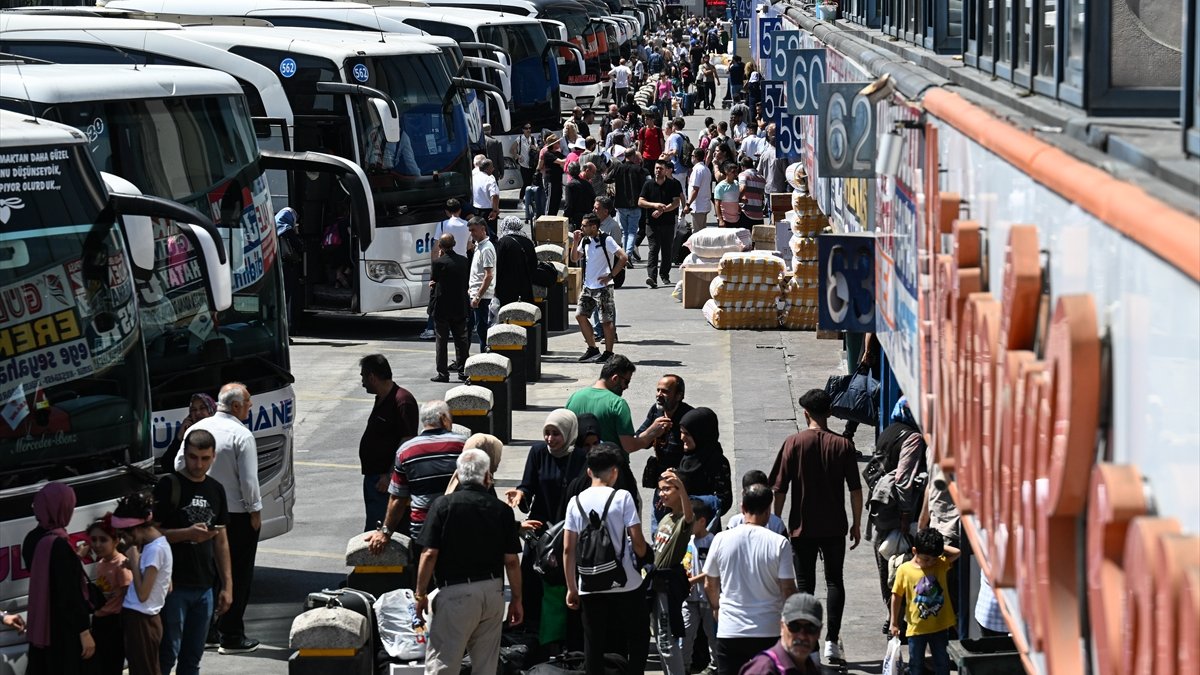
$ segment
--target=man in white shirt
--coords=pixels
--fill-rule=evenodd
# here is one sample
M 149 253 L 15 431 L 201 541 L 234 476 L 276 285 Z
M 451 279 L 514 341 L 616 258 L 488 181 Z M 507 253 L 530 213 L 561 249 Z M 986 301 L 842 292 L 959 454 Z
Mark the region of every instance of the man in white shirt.
M 221 388 L 218 397 L 216 414 L 192 425 L 186 434 L 202 429 L 212 434 L 216 442 L 216 454 L 208 474 L 220 483 L 225 490 L 229 515 L 227 533 L 233 585 L 232 602 L 227 612 L 219 618 L 217 626 L 220 633 L 220 649 L 222 653 L 242 653 L 256 650 L 260 643 L 245 635 L 244 616 L 252 583 L 261 522 L 262 501 L 258 475 L 258 458 L 256 442 L 252 432 L 242 423 L 251 413 L 251 397 L 247 387 L 239 382 L 230 382 Z M 185 441 L 175 459 L 175 471 L 185 471 Z
M 476 216 L 469 221 L 469 234 L 475 245 L 475 253 L 471 259 L 470 274 L 468 282 L 468 297 L 470 301 L 471 315 L 470 324 L 478 334 L 482 354 L 487 351 L 487 332 L 490 325 L 490 305 L 495 295 L 494 284 L 495 278 L 496 256 L 495 248 L 489 239 L 486 222 L 480 217 Z
M 613 100 L 621 104 L 625 103 L 625 98 L 628 93 L 632 72 L 626 64 L 626 59 L 622 58 L 617 66 L 612 67 L 610 71 L 610 75 L 612 79 L 613 95 Z
M 615 332 L 615 308 L 613 278 L 623 270 L 627 263 L 627 255 L 615 238 L 600 232 L 600 218 L 594 211 L 583 216 L 581 229 L 574 231 L 571 254 L 572 263 L 584 259 L 583 283 L 577 303 L 576 318 L 588 348 L 578 361 L 605 362 L 612 357 Z M 605 351 L 601 353 L 597 347 L 590 319 L 592 313 L 598 307 L 604 334 Z
M 473 175 L 472 204 L 477 215 L 483 217 L 486 221 L 488 230 L 494 235 L 496 231 L 496 225 L 500 209 L 500 201 L 498 184 L 493 174 L 495 169 L 492 160 L 484 158 L 479 164 L 479 169 Z
M 641 529 L 640 520 L 635 503 L 629 492 L 614 488 L 623 451 L 612 443 L 603 443 L 588 452 L 587 463 L 591 486 L 567 503 L 564 529 L 563 552 L 568 608 L 581 609 L 584 635 L 585 668 L 588 673 L 604 672 L 605 653 L 621 654 L 627 658 L 627 672 L 643 672 L 648 651 L 649 616 L 641 588 L 642 578 L 633 561 L 646 555 L 648 546 Z M 577 573 L 580 561 L 577 556 L 580 537 L 593 513 L 605 526 L 621 562 L 625 583 L 606 590 L 589 592 L 582 589 Z
M 742 140 L 739 150 L 739 154 L 744 157 L 749 157 L 757 163 L 759 157 L 766 145 L 766 129 L 767 123 L 764 121 L 759 123 L 757 133 L 748 133 Z
M 693 165 L 688 181 L 688 195 L 685 207 L 685 213 L 692 212 L 692 233 L 696 232 L 706 227 L 708 215 L 712 210 L 712 172 L 704 163 L 705 150 L 697 148 L 693 152 Z
M 790 545 L 788 539 L 766 529 L 774 498 L 770 488 L 755 484 L 743 492 L 742 507 L 744 525 L 716 534 L 704 567 L 706 596 L 717 613 L 717 670 L 720 675 L 733 674 L 757 654 L 773 646 L 778 638 L 777 622 L 785 600 L 797 591 Z

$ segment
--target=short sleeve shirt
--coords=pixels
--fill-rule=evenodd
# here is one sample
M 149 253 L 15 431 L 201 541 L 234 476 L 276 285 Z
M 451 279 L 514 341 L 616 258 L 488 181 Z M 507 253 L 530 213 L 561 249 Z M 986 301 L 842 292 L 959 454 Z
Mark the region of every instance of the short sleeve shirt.
M 628 529 L 640 525 L 640 519 L 635 503 L 628 491 L 617 489 L 607 513 L 606 525 L 618 554 L 624 541 L 625 554 L 622 560 L 626 575 L 625 586 L 598 592 L 607 593 L 636 591 L 642 585 L 642 578 L 635 567 L 633 549 L 628 539 Z M 590 487 L 567 503 L 564 530 L 578 534 L 584 531 L 587 525 L 584 515 L 594 511 L 598 514 L 602 514 L 609 496 L 615 489 L 607 487 Z M 580 594 L 588 594 L 581 589 Z
M 678 181 L 673 178 L 667 177 L 661 185 L 654 179 L 647 180 L 643 185 L 640 196 L 651 202 L 669 204 L 675 199 L 682 196 L 682 188 Z M 677 216 L 677 211 L 668 211 L 661 214 L 657 219 L 647 213 L 648 224 L 652 226 L 659 226 L 673 224 Z
M 466 256 L 467 252 L 469 236 L 468 222 L 460 217 L 450 217 L 445 220 L 441 221 L 435 230 L 433 239 L 436 241 L 443 234 L 447 233 L 453 235 L 455 240 L 454 250 L 461 255 Z
M 768 637 L 779 636 L 778 622 L 785 599 L 779 587 L 779 580 L 795 579 L 790 543 L 786 538 L 769 531 L 763 526 L 743 526 L 716 534 L 704 565 L 704 574 L 720 579 L 720 595 L 717 638 Z
M 436 549 L 439 553 L 434 575 L 442 582 L 464 578 L 479 578 L 489 575 L 500 579 L 503 575 L 505 555 L 521 553 L 517 525 L 510 508 L 481 486 L 465 485 L 449 495 L 435 500 L 430 508 L 419 539 L 420 544 L 426 548 Z
M 158 615 L 163 608 L 173 574 L 173 559 L 172 550 L 165 536 L 161 536 L 142 546 L 139 568 L 144 576 L 147 569 L 154 567 L 157 571 L 153 586 L 145 602 L 140 601 L 136 590 L 132 584 L 127 589 L 123 607 L 150 616 Z
M 678 515 L 669 512 L 659 523 L 654 535 L 654 564 L 656 569 L 667 569 L 681 564 L 686 553 L 691 533 L 692 524 L 684 520 L 682 514 Z
M 495 271 L 496 261 L 496 254 L 494 245 L 487 239 L 476 243 L 475 252 L 471 260 L 470 274 L 468 292 L 471 297 L 478 295 L 483 299 L 490 299 L 495 297 L 495 275 L 484 293 L 478 293 L 482 287 L 487 268 Z
M 634 432 L 630 407 L 623 398 L 604 388 L 588 387 L 574 392 L 567 401 L 566 408 L 578 415 L 590 413 L 596 416 L 600 427 L 601 440 L 619 444 L 621 435 L 633 436 Z
M 209 528 L 228 525 L 229 517 L 224 489 L 216 480 L 207 476 L 200 482 L 193 481 L 183 475 L 177 473 L 162 478 L 153 491 L 155 502 L 154 514 L 165 529 L 185 529 L 201 523 Z M 215 542 L 211 539 L 203 543 L 179 542 L 170 545 L 174 560 L 173 582 L 177 587 L 200 588 L 212 588 L 217 573 L 215 555 Z M 178 485 L 178 501 L 172 504 L 173 487 L 172 480 Z
M 892 593 L 904 597 L 907 626 L 907 636 L 926 635 L 943 631 L 955 625 L 956 619 L 948 591 L 949 589 L 946 576 L 950 564 L 942 555 L 930 570 L 917 567 L 913 561 L 909 561 L 898 567 Z
M 598 278 L 611 273 L 610 260 L 612 266 L 616 266 L 617 253 L 623 251 L 613 236 L 602 236 L 604 251 L 601 251 L 599 242 L 594 238 L 584 238 L 576 248 L 577 252 L 586 257 L 586 267 L 584 271 L 584 283 L 587 288 L 596 289 L 601 289 L 613 284 L 611 277 L 607 284 L 601 283 Z
M 689 198 L 691 193 L 691 188 L 696 188 L 696 196 L 691 208 L 698 213 L 709 213 L 712 209 L 711 197 L 712 187 L 712 173 L 702 162 L 694 165 L 688 180 L 689 186 Z
M 397 453 L 388 494 L 411 500 L 411 537 L 418 538 L 429 508 L 435 498 L 443 494 L 456 468 L 456 460 L 461 453 L 466 439 L 460 435 L 445 431 L 431 431 L 427 430 L 402 445 Z

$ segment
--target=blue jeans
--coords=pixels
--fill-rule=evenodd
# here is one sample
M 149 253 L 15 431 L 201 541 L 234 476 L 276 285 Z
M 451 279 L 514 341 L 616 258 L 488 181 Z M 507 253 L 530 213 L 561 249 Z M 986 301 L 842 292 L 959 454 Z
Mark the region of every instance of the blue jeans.
M 161 613 L 162 629 L 162 639 L 160 645 L 160 666 L 163 673 L 169 673 L 174 665 L 177 675 L 197 675 L 200 671 L 200 666 L 214 608 L 213 588 L 181 587 L 174 588 L 167 596 Z
M 366 517 L 363 532 L 376 530 L 385 518 L 390 495 L 386 492 L 379 492 L 376 488 L 377 482 L 385 474 L 368 474 L 363 476 L 363 494 Z
M 618 214 L 624 237 L 623 247 L 630 256 L 636 247 L 636 239 L 641 218 L 642 209 L 636 208 L 616 208 Z
M 943 630 L 935 633 L 908 637 L 909 659 L 909 675 L 921 675 L 924 671 L 924 664 L 926 648 L 928 646 L 932 655 L 936 675 L 948 675 L 950 671 L 948 652 L 949 630 Z
M 490 323 L 490 313 L 489 306 L 492 300 L 485 298 L 480 300 L 477 308 L 470 308 L 470 315 L 471 325 L 478 334 L 481 353 L 486 352 L 487 346 L 487 334 Z

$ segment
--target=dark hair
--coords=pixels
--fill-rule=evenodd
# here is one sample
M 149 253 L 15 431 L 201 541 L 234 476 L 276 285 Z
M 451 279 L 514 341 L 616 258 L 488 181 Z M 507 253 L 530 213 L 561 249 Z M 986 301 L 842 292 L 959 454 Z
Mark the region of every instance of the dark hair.
M 445 204 L 445 209 L 447 212 L 454 213 L 461 211 L 461 203 L 459 199 L 455 198 L 448 198 Z
M 830 396 L 824 390 L 818 389 L 811 389 L 799 397 L 799 403 L 804 410 L 808 412 L 810 416 L 824 420 L 829 417 L 832 403 Z
M 732 171 L 736 171 L 738 167 L 736 163 L 731 161 L 725 163 L 722 167 L 722 172 L 727 173 L 732 170 Z
M 702 159 L 705 157 L 706 151 L 701 148 L 695 148 L 692 154 L 693 158 Z
M 483 218 L 479 216 L 473 216 L 468 222 L 468 227 L 481 227 L 486 229 L 487 225 L 487 221 Z
M 691 504 L 692 511 L 695 519 L 704 519 L 706 524 L 710 522 L 714 516 L 714 512 L 711 506 L 706 502 L 698 498 L 693 497 L 689 500 Z
M 636 370 L 636 366 L 626 357 L 620 354 L 613 354 L 601 369 L 601 379 L 608 380 L 614 375 L 632 375 Z
M 131 494 L 121 498 L 113 512 L 114 517 L 145 520 L 152 517 L 154 501 L 152 495 L 147 492 L 140 492 Z
M 621 450 L 613 443 L 602 442 L 589 451 L 586 460 L 588 469 L 594 474 L 607 471 L 618 466 L 621 460 L 620 454 Z
M 360 368 L 369 374 L 373 374 L 382 379 L 387 380 L 392 380 L 392 371 L 388 360 L 381 354 L 371 354 L 360 359 Z
M 105 516 L 92 522 L 87 528 L 85 532 L 90 535 L 92 531 L 98 529 L 106 535 L 115 540 L 117 537 L 117 533 L 115 529 L 112 525 L 111 520 L 113 513 L 105 513 Z
M 672 121 L 673 127 L 677 130 L 685 128 L 685 121 L 683 117 L 675 117 Z
M 612 197 L 605 195 L 598 195 L 594 201 L 611 213 L 614 209 L 614 203 Z
M 744 512 L 754 515 L 760 515 L 769 512 L 773 505 L 774 495 L 770 489 L 763 485 L 753 485 L 743 491 L 742 500 L 742 508 Z
M 601 219 L 599 217 L 595 212 L 590 212 L 581 216 L 581 222 L 593 223 L 599 224 Z
M 747 156 L 742 159 L 741 166 L 748 168 L 752 168 L 755 166 L 755 162 L 753 158 Z
M 662 376 L 664 378 L 671 378 L 675 380 L 678 391 L 680 395 L 686 395 L 686 388 L 684 379 L 679 375 L 671 373 L 667 373 Z
M 746 472 L 742 478 L 742 487 L 744 491 L 755 485 L 769 485 L 768 478 L 765 472 L 755 469 Z
M 674 167 L 671 159 L 660 158 L 655 161 L 656 165 L 661 165 L 665 166 L 670 169 Z
M 576 178 L 580 175 L 581 171 L 580 165 L 578 161 L 573 161 L 568 164 L 567 169 L 568 174 L 572 177 Z
M 204 429 L 196 429 L 187 434 L 185 438 L 185 445 L 197 450 L 215 450 L 216 441 L 212 433 Z
M 944 548 L 945 542 L 942 534 L 934 528 L 926 528 L 917 532 L 914 541 L 914 549 L 917 554 L 928 555 L 936 557 L 940 557 L 944 552 Z
M 705 128 L 707 128 L 714 124 L 714 118 L 710 116 L 705 118 L 704 123 Z

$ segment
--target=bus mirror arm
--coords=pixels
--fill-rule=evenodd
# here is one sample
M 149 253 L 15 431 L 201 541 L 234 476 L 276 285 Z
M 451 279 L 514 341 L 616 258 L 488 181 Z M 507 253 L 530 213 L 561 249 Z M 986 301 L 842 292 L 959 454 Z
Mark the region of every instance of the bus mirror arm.
M 121 215 L 140 216 L 168 219 L 197 226 L 207 232 L 216 241 L 222 239 L 212 220 L 190 207 L 162 198 L 146 195 L 134 195 L 118 193 L 112 193 L 109 197 L 109 202 L 116 213 Z M 225 251 L 218 246 L 218 259 L 221 264 L 226 264 Z
M 456 87 L 463 90 L 473 90 L 489 92 L 493 92 L 499 95 L 503 100 L 504 94 L 502 89 L 490 83 L 472 79 L 459 77 L 456 77 L 451 79 Z
M 386 141 L 390 143 L 396 143 L 400 141 L 400 121 L 399 108 L 393 99 L 383 91 L 363 85 L 359 85 L 340 82 L 319 82 L 315 84 L 317 93 L 338 94 L 367 97 L 375 107 L 383 127 Z M 385 115 L 384 106 L 388 109 Z
M 511 53 L 506 49 L 498 45 L 494 44 L 479 42 L 459 42 L 460 49 L 469 50 L 477 50 L 483 52 L 496 52 L 503 55 L 507 60 L 509 64 L 513 63 Z
M 320 152 L 271 150 L 260 150 L 260 165 L 263 170 L 280 170 L 292 172 L 306 172 L 331 173 L 338 177 L 349 195 L 352 219 L 361 251 L 365 252 L 373 240 L 375 225 L 375 208 L 367 176 L 360 166 L 344 158 Z
M 555 39 L 548 39 L 542 55 L 554 48 L 568 49 L 576 54 L 576 61 L 581 75 L 586 74 L 586 65 L 583 51 L 576 45 L 568 41 Z

